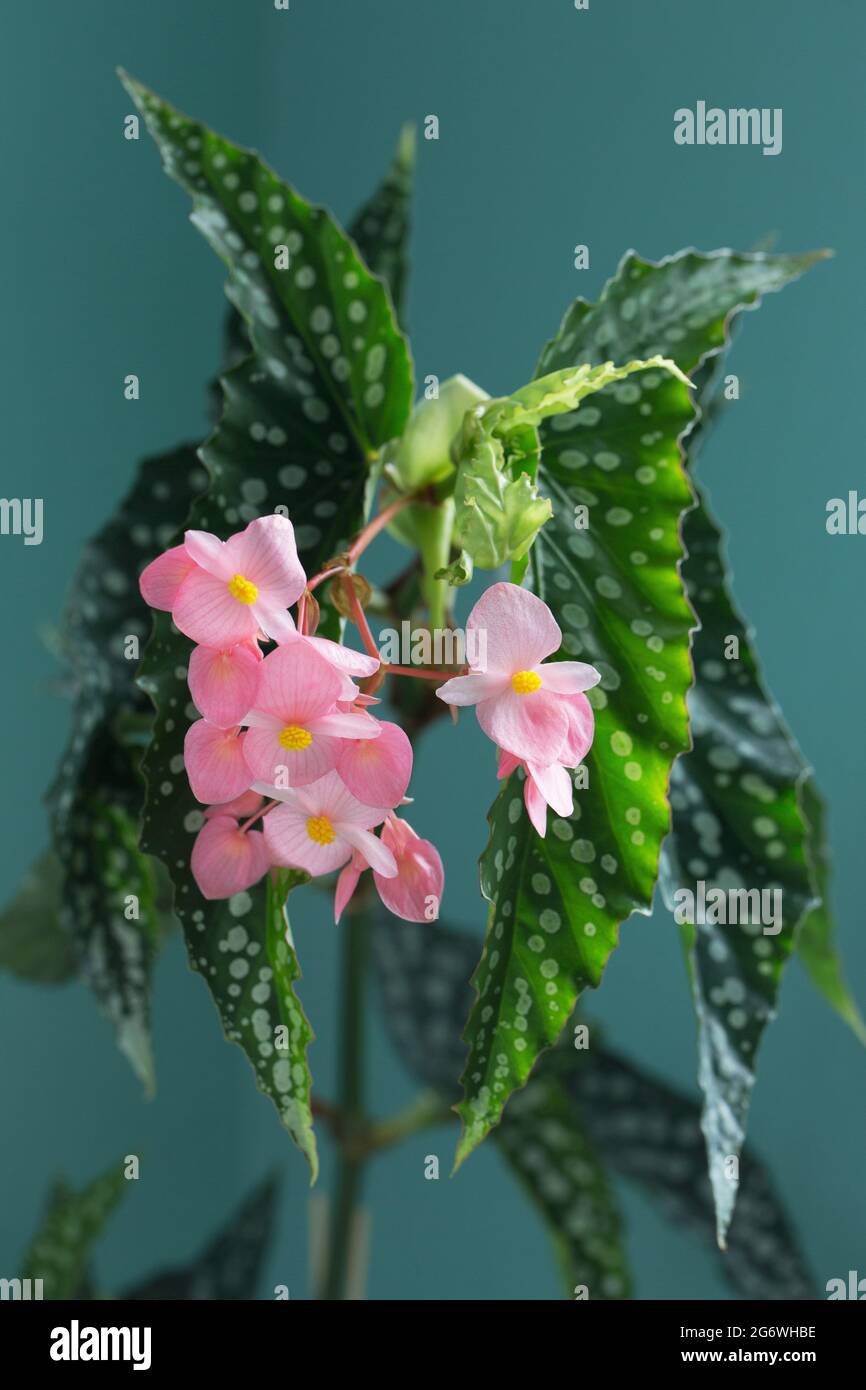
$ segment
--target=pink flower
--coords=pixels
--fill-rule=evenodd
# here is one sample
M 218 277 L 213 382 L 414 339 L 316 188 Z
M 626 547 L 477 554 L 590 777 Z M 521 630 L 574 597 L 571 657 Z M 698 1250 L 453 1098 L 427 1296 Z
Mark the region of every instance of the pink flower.
M 444 872 L 441 858 L 432 843 L 420 838 L 408 824 L 391 813 L 385 820 L 381 834 L 381 842 L 393 853 L 398 872 L 396 876 L 385 876 L 374 869 L 374 881 L 381 900 L 388 910 L 404 920 L 419 922 L 437 920 L 444 887 Z M 362 853 L 356 850 L 350 862 L 343 870 L 338 880 L 335 896 L 335 922 L 339 919 L 354 892 L 361 874 L 370 866 Z
M 297 640 L 274 649 L 260 664 L 255 707 L 244 720 L 249 726 L 244 745 L 244 753 L 251 772 L 250 780 L 296 788 L 316 781 L 335 767 L 343 739 L 375 739 L 379 733 L 379 723 L 365 712 L 342 712 L 334 707 L 343 689 L 344 676 L 307 641 Z
M 184 743 L 184 760 L 191 789 L 199 801 L 208 804 L 216 804 L 232 802 L 250 789 L 253 777 L 244 756 L 244 741 L 246 737 L 238 727 L 223 729 L 202 719 L 193 723 L 187 731 Z
M 468 649 L 484 652 L 484 664 L 476 663 L 469 674 L 448 680 L 436 693 L 446 703 L 459 706 L 477 704 L 477 716 L 483 731 L 501 748 L 519 758 L 546 765 L 556 762 L 569 736 L 570 722 L 566 699 L 597 684 L 601 675 L 592 666 L 579 662 L 544 662 L 544 658 L 560 649 L 561 631 L 547 606 L 530 591 L 502 581 L 491 586 L 476 603 L 467 622 L 467 631 L 476 630 L 481 640 L 476 646 L 467 641 Z
M 188 670 L 188 685 L 196 708 L 210 723 L 222 728 L 229 728 L 240 723 L 254 703 L 258 685 L 259 666 L 263 656 L 257 642 L 247 641 L 222 649 L 196 646 L 191 654 Z
M 264 835 L 271 861 L 276 864 L 303 869 L 313 876 L 319 876 L 340 868 L 357 849 L 384 878 L 396 876 L 398 869 L 393 853 L 370 831 L 388 815 L 387 808 L 373 808 L 362 803 L 347 790 L 336 772 L 331 771 L 311 785 L 295 789 L 277 790 L 257 784 L 255 789 L 276 797 L 282 804 L 268 813 L 264 820 Z
M 174 547 L 147 566 L 140 578 L 141 594 L 150 605 L 170 612 L 178 629 L 199 644 L 221 650 L 255 638 L 261 630 L 276 641 L 293 630 L 293 622 L 287 610 L 302 594 L 307 579 L 298 559 L 293 528 L 288 518 L 276 513 L 250 522 L 246 529 L 223 542 L 208 532 L 187 530 L 182 547 Z
M 399 804 L 404 796 L 411 776 L 413 760 L 411 744 L 405 732 L 396 724 L 385 721 L 378 723 L 380 734 L 373 740 L 345 740 L 337 756 L 336 768 L 342 780 L 351 793 L 366 804 L 392 808 Z
M 203 896 L 210 900 L 227 898 L 250 887 L 262 877 L 269 867 L 269 859 L 263 834 L 259 831 L 242 831 L 233 817 L 228 815 L 218 815 L 206 821 L 196 838 L 191 854 L 191 868 L 193 876 Z
M 545 765 L 532 760 L 522 760 L 505 750 L 499 749 L 498 778 L 508 777 L 518 767 L 522 766 L 526 774 L 523 791 L 525 805 L 531 821 L 538 834 L 544 839 L 546 832 L 546 813 L 548 805 L 561 817 L 570 817 L 573 812 L 573 796 L 571 780 L 566 769 L 578 766 L 591 746 L 594 730 L 593 713 L 588 701 L 582 693 L 564 697 L 568 722 L 568 731 L 557 762 Z

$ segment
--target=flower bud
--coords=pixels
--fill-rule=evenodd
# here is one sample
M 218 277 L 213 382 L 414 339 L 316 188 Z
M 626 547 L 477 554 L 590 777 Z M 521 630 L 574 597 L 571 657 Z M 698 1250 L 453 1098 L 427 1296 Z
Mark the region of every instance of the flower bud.
M 447 478 L 454 468 L 450 452 L 452 442 L 460 431 L 466 412 L 490 397 L 464 375 L 457 375 L 441 384 L 437 399 L 424 399 L 416 405 L 403 436 L 395 445 L 386 462 L 385 473 L 399 491 L 413 491 Z

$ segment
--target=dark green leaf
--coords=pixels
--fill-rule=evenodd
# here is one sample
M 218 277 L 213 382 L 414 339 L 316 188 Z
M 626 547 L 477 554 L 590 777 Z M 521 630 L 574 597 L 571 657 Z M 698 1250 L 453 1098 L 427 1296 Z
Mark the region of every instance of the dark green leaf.
M 53 852 L 48 851 L 37 860 L 24 879 L 16 896 L 0 914 L 0 969 L 5 969 L 22 979 L 42 984 L 59 984 L 67 982 L 75 973 L 75 959 L 71 937 L 60 923 L 62 873 L 59 861 Z
M 645 1190 L 669 1221 L 685 1227 L 716 1253 L 723 1274 L 742 1298 L 777 1300 L 810 1300 L 818 1296 L 792 1228 L 766 1168 L 746 1145 L 741 1158 L 741 1192 L 724 1254 L 716 1248 L 714 1198 L 706 1170 L 700 1107 L 690 1097 L 686 1097 L 595 1042 L 588 1052 L 580 1054 L 563 1049 L 550 1055 L 550 1064 L 577 1103 L 587 1135 L 603 1160 L 616 1172 Z
M 405 315 L 404 308 L 407 273 L 407 245 L 410 228 L 410 211 L 415 158 L 415 127 L 406 124 L 401 133 L 396 154 L 390 169 L 383 182 L 359 211 L 349 230 L 368 267 L 388 285 L 399 320 L 404 323 Z
M 75 1192 L 64 1183 L 58 1184 L 49 1201 L 44 1218 L 24 1260 L 23 1278 L 43 1280 L 43 1295 L 45 1299 L 60 1300 L 73 1298 L 86 1284 L 92 1245 L 99 1236 L 107 1218 L 120 1198 L 125 1182 L 122 1166 L 117 1163 L 106 1173 L 92 1182 L 80 1192 Z
M 724 1174 L 726 1158 L 739 1152 L 752 1080 L 755 1045 L 773 1010 L 782 964 L 790 952 L 795 926 L 811 896 L 795 790 L 803 762 L 758 679 L 746 633 L 720 580 L 724 570 L 715 529 L 702 503 L 684 518 L 683 535 L 687 556 L 681 570 L 688 597 L 702 626 L 693 643 L 697 685 L 688 703 L 696 750 L 674 766 L 672 780 L 673 832 L 665 852 L 665 883 L 687 885 L 689 876 L 736 888 L 742 880 L 755 888 L 785 883 L 785 928 L 779 936 L 760 938 L 727 929 L 698 932 L 692 975 L 700 1023 L 701 1083 L 708 1095 L 705 1123 L 722 1240 L 737 1188 Z M 594 309 L 578 301 L 566 316 L 559 335 L 543 353 L 541 369 L 664 353 L 693 378 L 705 359 L 723 350 L 731 317 L 805 271 L 821 254 L 771 257 L 720 252 L 706 257 L 690 251 L 655 265 L 629 254 Z M 740 634 L 740 663 L 724 661 L 723 635 Z M 558 446 L 560 463 L 566 448 L 597 458 L 575 431 Z M 584 642 L 581 654 L 592 662 L 596 648 Z M 690 865 L 704 863 L 707 871 L 692 873 Z M 690 454 L 696 439 L 685 440 Z
M 228 1300 L 247 1300 L 255 1298 L 258 1283 L 274 1230 L 280 1178 L 274 1175 L 264 1180 L 248 1197 L 209 1243 L 188 1264 L 160 1271 L 121 1295 L 123 1301 L 159 1300 L 163 1301 Z
M 601 1164 L 579 1121 L 570 1098 L 557 1077 L 546 1073 L 534 1078 L 511 1102 L 496 1133 L 498 1144 L 548 1228 L 561 1268 L 568 1297 L 595 1300 L 627 1299 L 631 1294 L 631 1281 L 624 1249 L 622 1223 L 618 1204 Z

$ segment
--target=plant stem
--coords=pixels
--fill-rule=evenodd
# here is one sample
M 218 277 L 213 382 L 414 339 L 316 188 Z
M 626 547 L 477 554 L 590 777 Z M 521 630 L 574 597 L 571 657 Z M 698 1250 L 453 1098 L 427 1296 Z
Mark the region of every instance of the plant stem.
M 338 1103 L 344 1142 L 337 1149 L 337 1181 L 329 1221 L 327 1257 L 321 1299 L 338 1302 L 346 1297 L 347 1279 L 351 1261 L 353 1229 L 365 1158 L 352 1141 L 355 1135 L 364 1128 L 364 983 L 366 966 L 368 933 L 366 910 L 349 914 L 344 932 L 340 1019 Z

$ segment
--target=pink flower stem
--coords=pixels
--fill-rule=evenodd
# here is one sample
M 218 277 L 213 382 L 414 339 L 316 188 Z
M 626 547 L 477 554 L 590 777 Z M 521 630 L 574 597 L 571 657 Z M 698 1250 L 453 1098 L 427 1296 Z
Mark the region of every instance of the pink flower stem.
M 343 588 L 351 609 L 353 619 L 360 633 L 366 650 L 369 655 L 377 659 L 379 655 L 375 640 L 371 631 L 358 596 L 351 576 L 346 574 L 343 581 Z
M 406 495 L 398 498 L 382 510 L 359 534 L 350 547 L 347 556 L 350 565 L 354 565 L 358 557 L 381 530 L 385 528 L 394 517 L 409 504 L 417 499 L 412 495 Z
M 258 820 L 263 817 L 280 804 L 278 801 L 272 801 L 262 809 L 253 814 L 240 828 L 241 833 L 246 831 Z
M 465 675 L 468 669 L 466 667 L 451 671 L 440 671 L 423 668 L 414 668 L 395 665 L 387 665 L 384 669 L 390 674 L 437 681 L 446 681 L 460 675 Z

